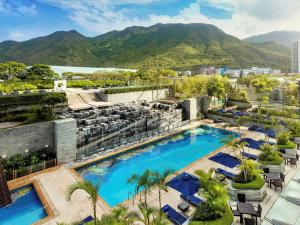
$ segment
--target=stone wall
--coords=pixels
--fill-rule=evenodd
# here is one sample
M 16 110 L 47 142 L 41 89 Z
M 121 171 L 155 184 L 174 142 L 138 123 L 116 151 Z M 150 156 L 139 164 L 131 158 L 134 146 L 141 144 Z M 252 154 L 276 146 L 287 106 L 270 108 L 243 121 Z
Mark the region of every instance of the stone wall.
M 4 155 L 8 158 L 12 155 L 19 153 L 24 154 L 26 149 L 33 152 L 43 149 L 46 147 L 51 151 L 56 151 L 57 153 L 58 163 L 63 163 L 75 159 L 76 151 L 76 120 L 72 119 L 63 119 L 65 120 L 60 120 L 41 123 L 0 130 L 0 157 Z
M 15 154 L 20 153 L 25 153 L 26 148 L 31 151 L 36 151 L 45 148 L 45 145 L 48 145 L 48 149 L 54 149 L 54 135 L 53 137 L 54 130 L 54 126 L 53 122 L 45 122 L 43 123 L 39 123 L 31 125 L 17 127 L 0 130 L 0 156 L 5 155 L 8 157 Z
M 130 92 L 124 93 L 110 94 L 98 93 L 98 96 L 104 101 L 109 102 L 113 104 L 123 103 L 137 101 L 149 101 L 149 102 L 167 98 L 169 95 L 169 89 L 162 89 L 158 90 L 152 90 L 146 91 Z
M 71 119 L 67 119 L 54 121 L 54 150 L 56 151 L 57 155 L 57 161 L 58 163 L 62 163 L 74 160 L 76 159 L 76 151 L 77 147 L 76 136 L 76 121 L 77 120 L 69 118 Z

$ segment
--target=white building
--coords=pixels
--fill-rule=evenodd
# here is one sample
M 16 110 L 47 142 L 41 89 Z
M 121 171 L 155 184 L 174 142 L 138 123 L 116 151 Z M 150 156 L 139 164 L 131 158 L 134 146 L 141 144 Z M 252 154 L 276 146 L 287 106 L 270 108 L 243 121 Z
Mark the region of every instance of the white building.
M 296 40 L 292 42 L 291 57 L 291 72 L 294 73 L 300 73 L 300 61 L 299 63 L 300 57 L 300 45 L 298 40 Z

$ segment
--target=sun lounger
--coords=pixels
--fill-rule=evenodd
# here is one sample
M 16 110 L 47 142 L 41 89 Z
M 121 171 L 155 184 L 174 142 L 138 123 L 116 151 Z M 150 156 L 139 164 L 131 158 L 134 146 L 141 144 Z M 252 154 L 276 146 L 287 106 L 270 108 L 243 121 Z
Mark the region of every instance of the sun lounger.
M 237 174 L 232 173 L 228 171 L 223 170 L 225 169 L 217 168 L 215 171 L 215 172 L 223 175 L 228 179 L 233 180 L 236 175 Z
M 93 220 L 93 217 L 91 216 L 89 216 L 87 217 L 77 224 L 79 225 L 83 225 Z
M 169 205 L 165 205 L 162 209 L 162 210 L 166 215 L 169 220 L 178 225 L 181 225 L 185 223 L 185 222 L 189 219 L 179 213 L 174 209 L 170 206 Z
M 245 152 L 240 153 L 245 157 L 249 159 L 256 160 L 257 160 L 258 156 L 256 155 Z
M 196 207 L 198 207 L 202 202 L 203 204 L 203 200 L 193 195 L 187 196 L 183 194 L 181 194 L 180 197 L 192 205 Z

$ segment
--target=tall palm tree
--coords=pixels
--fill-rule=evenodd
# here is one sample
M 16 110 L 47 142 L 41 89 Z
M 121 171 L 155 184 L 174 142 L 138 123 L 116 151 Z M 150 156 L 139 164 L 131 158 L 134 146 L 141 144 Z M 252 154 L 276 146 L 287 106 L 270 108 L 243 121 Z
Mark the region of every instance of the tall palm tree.
M 147 209 L 148 205 L 147 198 L 147 195 L 151 187 L 152 186 L 154 185 L 153 180 L 152 172 L 149 170 L 145 170 L 143 174 L 142 175 L 134 174 L 128 179 L 128 183 L 137 185 L 136 186 L 135 191 L 135 195 L 137 195 L 143 188 L 144 194 L 144 205 Z
M 163 219 L 162 218 L 162 212 L 161 207 L 162 209 L 161 198 L 161 191 L 165 191 L 166 192 L 168 191 L 167 187 L 166 182 L 167 177 L 173 173 L 173 171 L 171 170 L 166 170 L 161 173 L 157 171 L 156 170 L 153 174 L 154 178 L 153 180 L 154 186 L 156 186 L 158 188 L 159 200 L 159 220 Z
M 73 194 L 76 190 L 82 190 L 86 192 L 89 196 L 88 198 L 91 200 L 93 209 L 94 219 L 94 224 L 97 225 L 96 209 L 96 205 L 98 196 L 98 193 L 97 192 L 99 188 L 99 184 L 94 185 L 93 183 L 86 181 L 80 181 L 69 186 L 67 192 L 67 200 L 70 201 Z

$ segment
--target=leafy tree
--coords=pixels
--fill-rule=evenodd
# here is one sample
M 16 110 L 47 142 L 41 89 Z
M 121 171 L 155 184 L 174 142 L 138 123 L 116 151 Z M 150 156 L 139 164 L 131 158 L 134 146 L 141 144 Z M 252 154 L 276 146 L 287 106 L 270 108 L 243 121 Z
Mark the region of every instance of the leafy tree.
M 98 194 L 97 192 L 99 188 L 99 184 L 95 185 L 90 182 L 86 181 L 81 181 L 83 182 L 78 182 L 73 184 L 68 187 L 67 194 L 67 200 L 70 201 L 72 196 L 74 192 L 78 190 L 82 190 L 86 192 L 87 193 L 89 197 L 87 197 L 91 200 L 93 209 L 94 219 L 94 224 L 97 225 L 96 207 L 97 203 Z
M 201 204 L 196 210 L 193 220 L 211 220 L 216 219 L 223 216 L 226 210 L 227 202 L 229 198 L 226 187 L 219 181 L 213 177 L 214 169 L 210 169 L 207 173 L 201 170 L 197 170 L 194 172 L 198 175 L 201 184 L 201 188 L 199 194 L 206 199 L 205 203 Z
M 12 62 L 0 63 L 0 79 L 5 80 L 10 80 L 14 78 L 18 78 L 22 79 L 25 77 L 26 71 L 26 66 L 22 63 L 15 62 L 11 61 Z
M 58 77 L 58 76 L 50 67 L 50 66 L 42 64 L 37 64 L 33 65 L 27 69 L 27 79 L 34 80 L 49 80 L 47 81 L 53 80 L 53 79 Z

